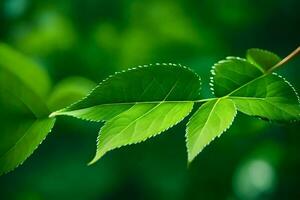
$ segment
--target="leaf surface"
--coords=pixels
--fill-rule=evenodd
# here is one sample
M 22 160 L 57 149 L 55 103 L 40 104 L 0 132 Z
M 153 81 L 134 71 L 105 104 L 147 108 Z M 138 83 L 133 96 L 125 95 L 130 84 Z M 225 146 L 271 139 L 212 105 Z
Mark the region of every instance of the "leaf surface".
M 132 107 L 124 112 L 120 114 L 108 121 L 106 123 L 102 128 L 99 135 L 98 140 L 97 146 L 98 146 L 96 155 L 90 164 L 94 163 L 99 159 L 107 152 L 113 149 L 126 145 L 138 143 L 143 141 L 149 138 L 157 135 L 173 126 L 179 122 L 190 113 L 193 107 L 193 103 L 174 103 L 162 102 L 158 104 L 151 103 L 143 104 L 137 104 Z
M 256 116 L 269 120 L 280 121 L 278 122 L 289 121 L 294 121 L 299 120 L 300 116 L 300 107 L 298 97 L 296 92 L 290 83 L 289 83 L 279 76 L 275 74 L 268 74 L 270 75 L 263 76 L 255 80 L 236 91 L 232 93 L 230 98 L 234 101 L 239 111 L 249 115 Z
M 138 103 L 159 103 L 162 101 L 170 101 L 177 102 L 196 100 L 199 94 L 200 84 L 199 77 L 188 69 L 183 67 L 171 64 L 164 64 L 166 65 L 156 64 L 158 65 L 140 67 L 126 71 L 127 72 L 117 73 L 100 83 L 87 97 L 76 103 L 66 108 L 53 113 L 52 115 L 68 115 L 88 120 L 99 121 L 111 118 Z
M 225 60 L 220 61 L 213 66 L 213 70 L 212 71 L 213 77 L 212 81 L 214 94 L 218 97 L 222 97 L 227 95 L 241 86 L 258 77 L 262 75 L 262 72 L 256 67 L 244 59 L 232 57 L 230 57 Z
M 235 105 L 232 100 L 228 99 L 224 99 L 220 98 L 220 99 L 210 101 L 203 104 L 193 116 L 192 116 L 187 125 L 186 142 L 188 154 L 188 161 L 191 162 L 204 148 L 206 146 L 218 136 L 219 137 L 225 130 L 229 128 L 233 121 L 235 117 L 237 111 Z
M 11 123 L 11 121 L 5 122 L 11 127 L 1 127 L 4 129 L 1 133 L 0 156 L 0 175 L 8 172 L 12 170 L 24 162 L 33 152 L 38 146 L 45 138 L 46 136 L 51 130 L 54 124 L 55 120 L 54 118 L 46 118 L 44 119 L 34 119 L 30 120 L 26 119 L 18 120 L 14 119 L 14 123 Z
M 264 50 L 255 48 L 252 48 L 247 51 L 246 57 L 249 62 L 255 65 L 261 69 L 264 73 L 281 61 L 281 58 L 277 55 L 269 51 Z
M 256 116 L 269 120 L 280 121 L 290 121 L 299 120 L 299 103 L 297 94 L 294 88 L 286 81 L 277 75 L 275 74 L 265 74 L 259 70 L 256 66 L 243 59 L 230 57 L 229 59 L 217 63 L 214 67 L 213 74 L 214 91 L 216 96 L 225 95 L 233 99 L 239 111 L 249 115 Z
M 140 142 L 156 135 L 166 130 L 179 122 L 191 112 L 194 103 L 193 100 L 197 99 L 199 94 L 200 84 L 199 77 L 188 69 L 179 65 L 171 64 L 158 64 L 154 65 L 141 67 L 113 75 L 98 85 L 87 97 L 65 109 L 52 113 L 52 115 L 68 115 L 88 120 L 98 121 L 105 120 L 106 122 L 99 134 L 97 146 L 98 146 L 96 156 L 90 163 L 93 163 L 103 156 L 106 152 L 119 147 Z

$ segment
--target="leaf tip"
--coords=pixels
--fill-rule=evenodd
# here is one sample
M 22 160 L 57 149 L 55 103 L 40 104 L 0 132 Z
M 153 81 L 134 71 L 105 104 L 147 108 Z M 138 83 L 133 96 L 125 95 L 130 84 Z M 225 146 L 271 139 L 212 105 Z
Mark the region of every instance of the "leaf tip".
M 192 160 L 191 162 L 188 158 L 187 163 L 187 169 L 189 169 L 192 162 Z
M 88 165 L 86 166 L 90 166 L 94 164 L 95 164 L 96 161 L 94 159 L 92 160 L 86 164 Z
M 96 163 L 98 160 L 96 157 L 96 155 L 91 161 L 87 163 L 87 166 L 90 166 Z
M 195 157 L 194 156 L 190 156 L 189 154 L 187 162 L 187 167 L 189 168 Z
M 90 166 L 94 164 L 104 156 L 106 152 L 97 152 L 93 159 L 89 162 L 88 161 L 87 166 Z

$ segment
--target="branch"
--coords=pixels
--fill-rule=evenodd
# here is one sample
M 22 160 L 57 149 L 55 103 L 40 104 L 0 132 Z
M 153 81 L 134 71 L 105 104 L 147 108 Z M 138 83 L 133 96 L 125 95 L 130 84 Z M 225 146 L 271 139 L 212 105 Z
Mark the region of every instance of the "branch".
M 300 46 L 297 47 L 299 48 L 297 48 L 291 53 L 283 59 L 278 63 L 268 70 L 268 73 L 270 73 L 276 69 L 277 69 L 285 64 L 291 60 L 295 57 L 300 53 Z

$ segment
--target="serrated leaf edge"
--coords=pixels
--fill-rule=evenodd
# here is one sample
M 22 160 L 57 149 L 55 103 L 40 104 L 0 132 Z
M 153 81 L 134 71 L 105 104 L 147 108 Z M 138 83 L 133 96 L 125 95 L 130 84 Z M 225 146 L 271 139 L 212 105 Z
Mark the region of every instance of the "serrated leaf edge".
M 228 126 L 228 127 L 223 130 L 220 134 L 216 136 L 205 145 L 200 152 L 197 153 L 197 155 L 195 155 L 194 159 L 193 158 L 190 162 L 188 159 L 188 165 L 201 153 L 205 148 L 217 138 L 221 138 L 219 137 L 224 133 L 231 127 L 238 112 L 237 108 L 235 104 L 231 99 L 227 99 L 231 101 L 232 101 L 233 104 L 235 109 L 235 112 L 231 122 Z M 186 148 L 187 155 L 189 155 L 189 150 L 187 146 L 188 142 L 189 142 L 187 134 L 188 134 L 188 127 L 191 121 L 192 117 L 193 116 L 191 116 L 186 126 L 185 132 L 185 136 Z M 221 98 L 218 99 L 226 99 L 228 98 L 226 98 L 221 97 Z M 200 108 L 201 107 L 197 108 L 200 109 Z M 198 111 L 197 109 L 196 113 Z M 217 101 L 216 103 L 218 103 Z
M 47 134 L 46 135 L 36 147 L 24 158 L 22 162 L 21 162 L 13 168 L 9 170 L 5 171 L 4 170 L 1 174 L 0 172 L 0 176 L 7 174 L 12 171 L 14 171 L 14 170 L 22 165 L 23 165 L 24 162 L 33 154 L 44 141 L 47 137 L 52 131 L 54 127 L 56 120 L 54 117 L 53 122 L 53 123 L 50 128 Z
M 251 48 L 247 50 L 246 53 L 246 60 L 250 63 L 254 65 L 260 69 L 263 73 L 266 73 L 267 72 L 264 68 L 260 67 L 258 63 L 257 63 L 253 60 L 251 58 L 251 60 L 248 58 L 250 49 L 251 50 L 254 50 L 262 52 L 268 54 L 277 58 L 280 60 L 282 60 L 278 55 L 270 51 L 258 48 Z
M 202 86 L 201 77 L 190 68 L 186 66 L 181 64 L 167 63 L 163 62 L 165 63 L 156 63 L 152 64 L 140 65 L 139 66 L 116 72 L 103 80 L 95 87 L 84 97 L 68 106 L 62 109 L 53 112 L 49 115 L 50 119 L 52 117 L 58 116 L 61 113 L 63 113 L 63 115 L 71 116 L 79 119 L 84 120 L 95 122 L 100 122 L 105 120 L 91 120 L 79 117 L 74 117 L 76 116 L 66 114 L 65 112 L 69 112 L 67 110 L 76 104 L 88 98 L 97 88 L 101 87 L 101 85 L 108 81 L 110 79 L 120 74 L 135 70 L 143 68 L 147 68 L 157 66 L 163 66 L 176 67 L 180 67 L 187 70 L 191 72 L 198 78 L 199 84 L 198 95 L 200 95 L 201 88 Z
M 105 152 L 101 157 L 96 160 L 93 159 L 97 156 L 95 154 L 94 158 L 87 164 L 90 165 L 91 165 L 98 161 L 101 158 L 106 154 L 111 151 L 116 150 L 122 147 L 129 146 L 141 143 L 149 139 L 153 138 L 158 135 L 159 135 L 175 126 L 181 122 L 187 117 L 189 116 L 192 111 L 194 107 L 195 103 L 192 104 L 190 111 L 177 122 L 173 124 L 167 128 L 155 134 L 143 139 L 143 140 L 136 142 L 130 144 L 120 145 L 116 147 L 115 148 Z M 105 124 L 100 128 L 100 129 L 99 133 L 97 137 L 96 144 L 97 148 L 96 153 L 97 155 L 98 149 L 102 148 L 99 145 L 99 143 L 101 139 L 101 131 Z
M 240 57 L 228 56 L 224 59 L 219 61 L 214 64 L 213 65 L 210 71 L 211 74 L 209 83 L 210 89 L 210 90 L 214 96 L 216 96 L 214 90 L 214 78 L 216 74 L 215 69 L 218 65 L 222 64 L 227 63 L 233 60 L 245 61 L 248 62 L 246 59 Z
M 298 107 L 300 107 L 300 99 L 298 94 L 296 90 L 290 82 L 288 81 L 282 76 L 274 72 L 272 72 L 272 75 L 276 76 L 280 78 L 287 84 L 291 87 L 295 94 L 298 101 Z M 295 122 L 300 121 L 300 119 L 297 119 L 288 121 L 272 120 L 268 118 L 263 118 L 258 116 L 252 115 L 248 115 L 254 117 L 255 117 L 261 120 L 266 121 L 270 123 L 282 123 L 284 122 L 291 123 Z M 299 115 L 300 117 L 300 112 Z

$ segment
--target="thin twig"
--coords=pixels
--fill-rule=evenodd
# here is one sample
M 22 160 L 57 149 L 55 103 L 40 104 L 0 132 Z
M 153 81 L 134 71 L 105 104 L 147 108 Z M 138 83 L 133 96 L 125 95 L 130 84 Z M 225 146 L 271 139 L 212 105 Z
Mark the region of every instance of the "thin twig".
M 274 71 L 276 69 L 277 69 L 285 64 L 300 53 L 300 46 L 297 47 L 299 48 L 297 48 L 291 53 L 283 59 L 278 63 L 268 70 L 268 73 L 270 73 Z

